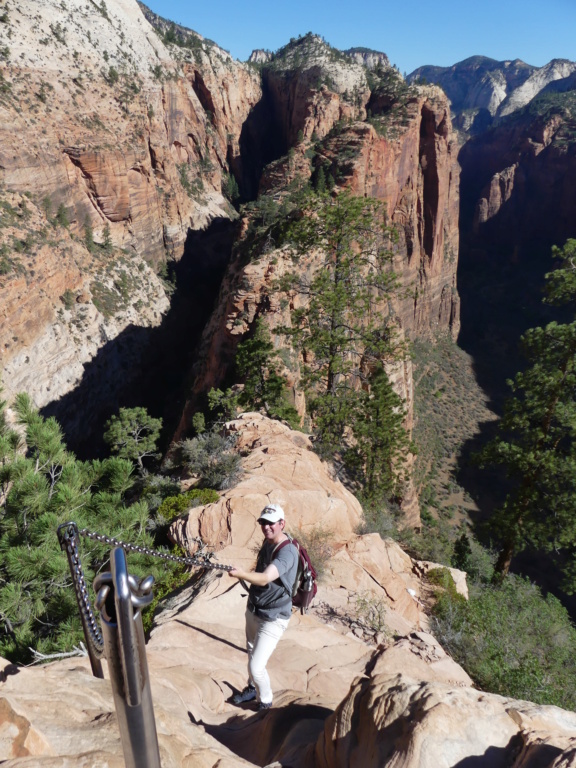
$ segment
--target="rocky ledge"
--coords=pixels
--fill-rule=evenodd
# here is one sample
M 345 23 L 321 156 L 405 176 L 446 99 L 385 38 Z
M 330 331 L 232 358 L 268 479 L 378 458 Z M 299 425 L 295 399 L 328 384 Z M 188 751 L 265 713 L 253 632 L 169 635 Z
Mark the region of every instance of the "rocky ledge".
M 230 768 L 249 765 L 301 768 L 344 768 L 350 766 L 409 768 L 437 768 L 463 766 L 566 768 L 576 766 L 576 714 L 548 706 L 539 706 L 474 690 L 467 674 L 443 651 L 428 630 L 426 586 L 419 577 L 427 565 L 415 562 L 392 541 L 353 532 L 361 521 L 360 506 L 310 451 L 306 437 L 252 413 L 234 423 L 245 455 L 243 482 L 214 505 L 191 510 L 186 526 L 189 531 L 200 531 L 215 544 L 220 562 L 249 562 L 260 537 L 255 520 L 264 500 L 282 501 L 293 529 L 311 530 L 325 525 L 331 550 L 313 609 L 306 615 L 295 614 L 269 665 L 275 693 L 274 709 L 260 714 L 250 703 L 238 708 L 229 700 L 245 683 L 244 623 L 245 593 L 241 585 L 220 572 L 196 573 L 189 586 L 171 599 L 156 621 L 147 650 L 163 768 Z M 109 681 L 92 678 L 86 659 L 68 659 L 33 669 L 0 662 L 0 761 L 5 767 L 63 768 L 121 768 L 123 760 Z M 376 632 L 359 610 L 358 595 L 380 607 L 383 621 Z M 465 592 L 464 574 L 453 571 L 461 591 Z

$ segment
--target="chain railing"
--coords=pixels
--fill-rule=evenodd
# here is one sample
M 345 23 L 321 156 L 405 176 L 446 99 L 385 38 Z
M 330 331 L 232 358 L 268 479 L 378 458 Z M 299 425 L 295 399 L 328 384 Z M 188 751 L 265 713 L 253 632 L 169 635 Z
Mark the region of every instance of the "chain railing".
M 80 530 L 73 521 L 59 526 L 58 535 L 61 547 L 66 551 L 93 674 L 103 679 L 102 658 L 107 660 L 123 749 L 126 768 L 160 768 L 160 759 L 148 670 L 141 610 L 152 602 L 154 577 L 149 576 L 139 580 L 127 571 L 126 550 L 197 568 L 230 571 L 233 567 L 212 562 L 213 554 L 206 552 L 202 542 L 198 541 L 199 549 L 194 555 L 186 557 L 175 556 L 84 529 Z M 83 536 L 113 546 L 110 557 L 110 572 L 98 574 L 94 582 L 94 589 L 97 594 L 95 605 L 100 614 L 101 630 L 92 609 L 79 552 L 79 536 Z

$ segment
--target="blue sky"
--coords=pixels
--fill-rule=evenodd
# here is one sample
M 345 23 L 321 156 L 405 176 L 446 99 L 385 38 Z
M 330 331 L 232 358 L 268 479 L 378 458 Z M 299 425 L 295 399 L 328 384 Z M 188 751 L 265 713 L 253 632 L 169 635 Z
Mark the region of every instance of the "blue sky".
M 254 48 L 278 49 L 292 38 L 310 31 L 321 35 L 334 46 L 341 49 L 362 46 L 384 51 L 402 72 L 410 72 L 424 64 L 447 66 L 473 55 L 481 54 L 499 60 L 519 58 L 532 65 L 541 66 L 554 58 L 576 59 L 576 0 L 481 0 L 446 0 L 434 3 L 429 0 L 293 0 L 283 3 L 276 0 L 252 0 L 249 4 L 231 0 L 149 0 L 145 3 L 161 16 L 182 24 L 213 40 L 239 60 L 246 60 Z

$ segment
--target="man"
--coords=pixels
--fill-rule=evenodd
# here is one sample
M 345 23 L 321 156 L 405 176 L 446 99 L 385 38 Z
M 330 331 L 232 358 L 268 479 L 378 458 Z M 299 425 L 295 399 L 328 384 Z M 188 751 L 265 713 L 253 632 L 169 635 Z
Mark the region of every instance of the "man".
M 231 576 L 250 584 L 246 616 L 246 643 L 248 655 L 248 684 L 242 692 L 233 697 L 233 701 L 237 704 L 258 698 L 260 710 L 268 709 L 272 706 L 273 695 L 266 667 L 267 662 L 288 625 L 292 609 L 292 588 L 297 574 L 298 558 L 296 547 L 291 545 L 279 546 L 290 538 L 284 533 L 285 520 L 283 508 L 277 504 L 269 504 L 262 511 L 258 519 L 264 539 L 254 571 L 246 571 L 235 567 L 229 572 Z

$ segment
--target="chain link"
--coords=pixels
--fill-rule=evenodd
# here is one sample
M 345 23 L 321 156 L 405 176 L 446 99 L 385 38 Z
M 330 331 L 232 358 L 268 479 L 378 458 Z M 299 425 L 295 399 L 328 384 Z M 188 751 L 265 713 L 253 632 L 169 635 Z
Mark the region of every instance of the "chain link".
M 66 549 L 69 561 L 73 584 L 77 596 L 77 600 L 86 632 L 86 639 L 95 657 L 100 660 L 104 654 L 104 645 L 102 635 L 95 616 L 92 610 L 90 599 L 78 550 L 77 528 L 74 523 L 59 527 L 58 533 L 62 548 Z
M 232 570 L 233 566 L 226 565 L 212 562 L 210 558 L 214 556 L 213 553 L 206 553 L 202 551 L 192 556 L 184 557 L 167 554 L 144 546 L 135 545 L 112 537 L 85 529 L 80 529 L 79 533 L 81 536 L 107 544 L 111 546 L 117 546 L 122 547 L 125 551 L 129 551 L 158 558 L 167 561 L 179 563 L 190 566 L 216 570 L 220 570 L 228 572 Z M 193 540 L 203 546 L 203 543 L 197 539 Z
M 213 553 L 203 552 L 203 542 L 195 539 L 202 549 L 197 554 L 187 557 L 180 557 L 157 551 L 147 547 L 136 545 L 102 534 L 84 529 L 79 530 L 75 523 L 68 523 L 59 527 L 58 534 L 62 548 L 67 551 L 73 583 L 83 623 L 86 629 L 86 638 L 95 657 L 101 659 L 104 654 L 103 638 L 91 605 L 89 594 L 78 549 L 78 535 L 115 547 L 120 547 L 124 550 L 158 558 L 166 561 L 179 563 L 189 566 L 200 568 L 225 571 L 232 571 L 232 566 L 212 562 Z M 132 584 L 133 600 L 138 607 L 142 607 L 152 599 L 151 590 L 153 579 L 149 578 Z M 108 587 L 104 585 L 98 587 L 97 608 L 101 608 L 106 596 Z

